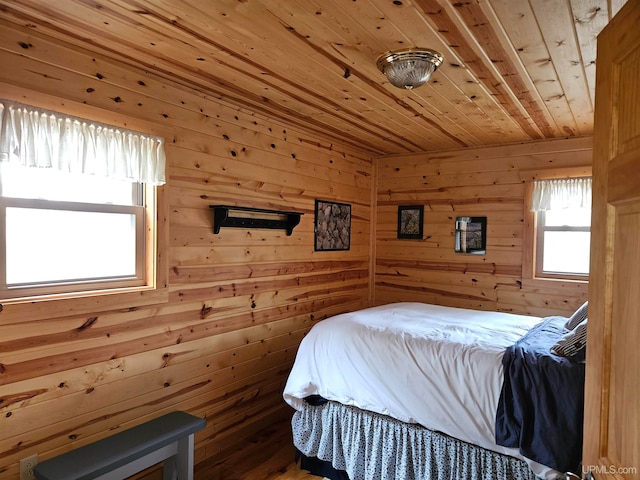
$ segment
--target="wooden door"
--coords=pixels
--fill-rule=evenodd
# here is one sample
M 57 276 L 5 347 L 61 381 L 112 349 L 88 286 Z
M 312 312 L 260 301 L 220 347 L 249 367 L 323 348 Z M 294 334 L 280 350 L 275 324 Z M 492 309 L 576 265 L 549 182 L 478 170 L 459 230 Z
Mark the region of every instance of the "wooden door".
M 592 226 L 591 271 L 589 290 L 589 308 L 583 473 L 591 472 L 596 479 L 640 479 L 640 0 L 633 0 L 628 2 L 598 37 L 593 180 L 594 196 Z

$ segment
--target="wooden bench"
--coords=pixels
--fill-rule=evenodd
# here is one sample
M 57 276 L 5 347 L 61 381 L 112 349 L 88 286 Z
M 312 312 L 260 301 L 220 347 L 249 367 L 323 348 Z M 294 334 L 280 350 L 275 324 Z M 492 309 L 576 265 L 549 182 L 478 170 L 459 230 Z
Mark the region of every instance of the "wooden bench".
M 40 463 L 33 469 L 37 480 L 86 480 L 90 479 L 111 480 L 121 480 L 164 460 L 163 480 L 193 480 L 194 433 L 207 425 L 205 420 L 184 412 L 176 411 L 157 418 Z

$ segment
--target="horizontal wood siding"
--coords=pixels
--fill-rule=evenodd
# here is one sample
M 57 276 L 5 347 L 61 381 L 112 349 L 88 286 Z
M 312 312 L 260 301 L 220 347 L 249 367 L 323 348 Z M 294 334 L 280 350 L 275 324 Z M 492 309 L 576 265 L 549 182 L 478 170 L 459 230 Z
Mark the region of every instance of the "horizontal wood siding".
M 292 413 L 280 395 L 300 341 L 315 321 L 334 314 L 367 306 L 370 294 L 370 262 L 373 183 L 373 163 L 370 157 L 300 130 L 294 130 L 231 105 L 222 98 L 214 98 L 131 67 L 116 64 L 30 31 L 5 24 L 0 25 L 0 96 L 159 135 L 166 138 L 168 184 L 160 190 L 160 213 L 164 245 L 158 253 L 167 283 L 165 301 L 143 305 L 126 298 L 120 304 L 89 299 L 2 306 L 0 310 L 0 479 L 17 479 L 19 460 L 36 452 L 44 459 L 172 410 L 182 409 L 207 419 L 207 427 L 196 434 L 196 462 L 210 461 L 262 428 Z M 211 203 L 272 209 L 295 210 L 305 215 L 290 237 L 282 230 L 223 229 L 214 235 Z M 332 200 L 352 204 L 351 250 L 332 252 L 314 252 L 314 199 Z
M 523 252 L 532 247 L 529 239 L 525 238 L 525 180 L 550 170 L 591 165 L 591 138 L 548 141 L 526 144 L 378 158 L 377 184 L 375 302 L 380 304 L 396 301 L 419 301 L 459 307 L 510 312 L 543 316 L 555 314 L 568 315 L 587 298 L 587 284 L 567 282 L 540 282 L 523 276 Z M 455 221 L 457 216 L 487 216 L 487 247 L 485 255 L 454 253 Z M 424 234 L 421 240 L 397 239 L 397 214 L 399 205 L 424 205 Z

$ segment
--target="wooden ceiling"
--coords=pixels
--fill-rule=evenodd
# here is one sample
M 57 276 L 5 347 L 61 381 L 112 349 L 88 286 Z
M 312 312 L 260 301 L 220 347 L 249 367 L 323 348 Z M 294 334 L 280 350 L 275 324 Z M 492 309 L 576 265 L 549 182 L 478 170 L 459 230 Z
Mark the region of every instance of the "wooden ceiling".
M 216 97 L 277 121 L 359 149 L 373 156 L 590 135 L 593 129 L 596 47 L 596 36 L 626 0 L 128 0 L 0 0 L 0 17 L 152 73 L 212 97 Z M 385 51 L 416 46 L 436 49 L 446 58 L 428 84 L 410 91 L 394 88 L 378 70 L 374 61 Z

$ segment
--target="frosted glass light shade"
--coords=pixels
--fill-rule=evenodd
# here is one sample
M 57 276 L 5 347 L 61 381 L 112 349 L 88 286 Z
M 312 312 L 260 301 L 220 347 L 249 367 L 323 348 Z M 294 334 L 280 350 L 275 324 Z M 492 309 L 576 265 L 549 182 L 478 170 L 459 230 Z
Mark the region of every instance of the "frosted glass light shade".
M 433 73 L 442 62 L 444 57 L 439 53 L 435 51 L 427 49 L 419 49 L 415 48 L 388 52 L 379 57 L 376 63 L 381 72 L 387 77 L 391 84 L 399 88 L 411 89 L 420 86 L 427 82 Z

